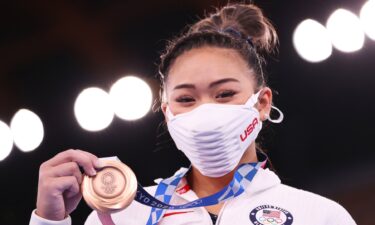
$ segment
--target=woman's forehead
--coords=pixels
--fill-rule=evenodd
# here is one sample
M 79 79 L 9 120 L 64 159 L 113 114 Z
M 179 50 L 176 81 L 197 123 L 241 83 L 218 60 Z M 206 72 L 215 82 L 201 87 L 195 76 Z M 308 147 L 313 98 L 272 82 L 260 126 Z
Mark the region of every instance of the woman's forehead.
M 247 79 L 250 77 L 251 71 L 243 58 L 236 51 L 232 49 L 213 47 L 205 47 L 197 49 L 189 50 L 178 57 L 172 65 L 168 75 L 168 83 L 177 85 L 180 83 L 196 83 L 207 82 L 227 78 L 234 78 L 240 80 Z

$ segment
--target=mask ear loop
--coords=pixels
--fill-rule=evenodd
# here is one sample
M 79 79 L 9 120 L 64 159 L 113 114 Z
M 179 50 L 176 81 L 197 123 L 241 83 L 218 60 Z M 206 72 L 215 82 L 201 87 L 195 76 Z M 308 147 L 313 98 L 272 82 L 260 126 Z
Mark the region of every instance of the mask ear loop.
M 169 121 L 175 117 L 171 111 L 170 110 L 168 105 L 166 109 L 166 114 L 168 118 Z
M 262 90 L 258 91 L 258 92 L 253 94 L 247 101 L 245 104 L 245 106 L 249 107 L 253 107 L 258 101 L 259 96 Z
M 266 114 L 265 116 L 267 120 L 273 123 L 281 123 L 283 121 L 284 117 L 284 115 L 281 110 L 274 106 L 271 106 L 271 108 L 276 110 L 279 114 L 279 117 L 276 119 L 272 119 L 271 120 L 270 115 Z

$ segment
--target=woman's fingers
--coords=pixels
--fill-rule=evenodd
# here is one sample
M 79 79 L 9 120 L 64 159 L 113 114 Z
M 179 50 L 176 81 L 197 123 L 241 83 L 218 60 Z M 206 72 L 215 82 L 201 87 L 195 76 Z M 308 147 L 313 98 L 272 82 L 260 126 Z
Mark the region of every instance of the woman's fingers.
M 82 167 L 86 174 L 95 176 L 96 172 L 95 168 L 98 168 L 98 160 L 96 156 L 90 153 L 80 150 L 73 150 L 71 149 L 57 154 L 56 156 L 45 162 L 40 166 L 37 203 L 37 213 L 44 218 L 52 220 L 60 220 L 64 218 L 67 212 L 70 213 L 76 208 L 82 196 L 80 192 L 80 185 L 82 181 L 82 174 L 79 167 Z
M 81 184 L 82 180 L 82 174 L 77 163 L 75 162 L 67 162 L 53 167 L 48 170 L 46 175 L 50 177 L 57 177 L 74 176 L 79 184 Z
M 64 176 L 66 177 L 62 177 L 54 178 L 54 181 L 56 189 L 60 191 L 60 193 L 66 193 L 64 197 L 65 197 L 69 198 L 78 194 L 80 194 L 80 189 L 79 185 L 75 176 Z
M 96 174 L 95 166 L 97 158 L 91 154 L 87 154 L 87 152 L 84 152 L 80 150 L 74 150 L 70 149 L 70 150 L 65 151 L 58 154 L 56 156 L 42 164 L 41 168 L 42 167 L 50 168 L 64 163 L 70 162 L 74 162 L 76 163 L 84 169 L 85 173 L 92 176 Z
M 95 168 L 100 169 L 102 167 L 100 163 L 100 161 L 97 156 L 96 156 L 93 154 L 89 152 L 77 149 L 75 150 L 78 151 L 82 153 L 82 154 L 86 154 L 89 158 L 90 157 L 95 167 Z

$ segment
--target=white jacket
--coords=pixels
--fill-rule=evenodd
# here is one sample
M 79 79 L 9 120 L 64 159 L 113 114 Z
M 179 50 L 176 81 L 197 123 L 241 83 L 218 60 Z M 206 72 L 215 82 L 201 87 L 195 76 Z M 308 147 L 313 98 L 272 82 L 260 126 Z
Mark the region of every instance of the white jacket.
M 267 169 L 260 169 L 244 193 L 233 199 L 226 201 L 218 217 L 216 224 L 225 225 L 233 225 L 237 224 L 246 225 L 263 225 L 267 224 L 272 225 L 355 225 L 356 223 L 345 209 L 340 205 L 333 201 L 318 195 L 281 184 L 280 179 L 271 171 Z M 163 218 L 158 225 L 177 225 L 198 224 L 211 225 L 212 221 L 207 211 L 203 207 L 183 210 L 166 211 Z M 119 212 L 111 215 L 116 225 L 145 225 L 149 216 L 150 208 L 134 201 L 129 207 Z M 183 179 L 170 203 L 173 204 L 182 204 L 198 199 L 193 191 L 189 190 L 185 180 Z M 51 221 L 40 218 L 33 212 L 29 225 L 71 225 L 71 218 L 69 217 L 62 221 Z M 85 225 L 102 225 L 95 211 L 93 211 L 86 220 Z M 145 188 L 149 193 L 154 194 L 156 186 Z

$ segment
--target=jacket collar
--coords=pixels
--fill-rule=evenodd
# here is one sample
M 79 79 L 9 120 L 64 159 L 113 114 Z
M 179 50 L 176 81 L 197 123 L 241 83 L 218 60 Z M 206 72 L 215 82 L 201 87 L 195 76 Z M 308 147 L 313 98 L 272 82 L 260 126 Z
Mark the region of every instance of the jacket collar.
M 252 196 L 274 187 L 280 184 L 281 182 L 278 176 L 272 171 L 267 168 L 267 169 L 260 168 L 255 176 L 251 182 L 247 187 L 244 193 L 237 197 L 240 197 L 245 194 L 247 195 L 251 195 Z M 197 199 L 198 198 L 194 191 L 187 187 L 185 186 L 188 186 L 186 178 L 182 178 L 180 183 L 176 189 L 176 190 L 175 194 L 180 197 L 188 201 L 192 201 Z M 182 168 L 175 173 L 183 172 L 187 170 L 187 168 Z

